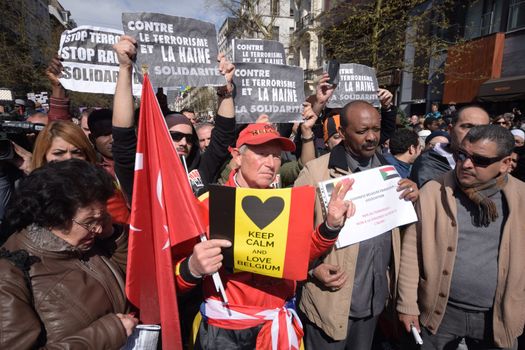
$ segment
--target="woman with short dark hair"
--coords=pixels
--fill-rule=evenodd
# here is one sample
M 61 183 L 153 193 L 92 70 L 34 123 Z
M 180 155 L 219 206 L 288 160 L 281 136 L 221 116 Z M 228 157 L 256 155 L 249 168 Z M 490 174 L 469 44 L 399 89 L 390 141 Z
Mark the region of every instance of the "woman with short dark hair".
M 113 226 L 106 210 L 106 202 L 113 194 L 114 190 L 111 176 L 104 170 L 83 160 L 72 159 L 60 162 L 52 162 L 37 169 L 23 179 L 7 210 L 5 222 L 10 230 L 14 232 L 0 250 L 0 336 L 0 349 L 65 348 L 100 349 L 120 349 L 139 321 L 128 313 L 124 285 L 127 251 L 127 233 L 121 226 Z
M 82 159 L 94 164 L 97 164 L 97 156 L 95 150 L 87 137 L 80 127 L 69 121 L 54 121 L 46 126 L 38 135 L 33 151 L 30 170 L 38 168 L 50 162 L 56 162 L 74 158 L 77 159 Z M 115 190 L 113 196 L 109 198 L 107 205 L 110 213 L 114 222 L 121 223 L 127 223 L 129 220 L 129 209 L 119 185 L 115 178 L 114 183 Z M 111 174 L 113 170 L 108 170 Z

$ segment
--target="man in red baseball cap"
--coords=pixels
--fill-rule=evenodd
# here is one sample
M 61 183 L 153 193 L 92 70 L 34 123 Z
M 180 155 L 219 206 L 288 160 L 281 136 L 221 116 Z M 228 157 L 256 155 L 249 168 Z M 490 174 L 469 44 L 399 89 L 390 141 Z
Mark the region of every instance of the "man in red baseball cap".
M 295 144 L 288 138 L 281 137 L 277 130 L 269 124 L 263 123 L 259 123 L 250 125 L 241 132 L 236 143 L 236 148 L 231 150 L 234 161 L 236 163 L 238 171 L 232 173 L 230 177 L 230 182 L 233 181 L 235 186 L 241 187 L 260 188 L 268 188 L 273 181 L 281 166 L 281 151 L 288 151 L 293 152 L 295 149 Z
M 232 246 L 228 240 L 213 239 L 195 244 L 192 254 L 178 261 L 176 268 L 176 281 L 179 291 L 184 292 L 190 290 L 202 281 L 205 299 L 201 309 L 203 317 L 200 327 L 195 349 L 226 349 L 237 348 L 241 349 L 268 348 L 274 340 L 281 348 L 290 348 L 285 335 L 300 339 L 302 335 L 300 322 L 290 315 L 294 327 L 280 326 L 271 337 L 266 339 L 277 308 L 286 314 L 291 315 L 285 304 L 295 293 L 296 282 L 245 272 L 230 273 L 221 268 L 223 258 L 221 250 Z M 281 164 L 281 151 L 294 151 L 295 147 L 293 142 L 281 136 L 273 126 L 263 123 L 249 125 L 240 133 L 235 148 L 230 150 L 238 168 L 231 173 L 227 186 L 267 189 L 279 171 Z M 353 182 L 345 182 L 337 188 L 339 195 L 332 197 L 328 207 L 326 220 L 313 231 L 310 258 L 315 258 L 334 244 L 338 234 L 344 223 L 345 219 L 355 213 L 355 206 L 349 201 L 345 201 L 344 196 L 351 186 Z M 219 270 L 229 303 L 228 309 L 222 305 L 220 296 L 216 293 L 210 275 Z M 274 316 L 265 318 L 259 316 L 273 312 Z

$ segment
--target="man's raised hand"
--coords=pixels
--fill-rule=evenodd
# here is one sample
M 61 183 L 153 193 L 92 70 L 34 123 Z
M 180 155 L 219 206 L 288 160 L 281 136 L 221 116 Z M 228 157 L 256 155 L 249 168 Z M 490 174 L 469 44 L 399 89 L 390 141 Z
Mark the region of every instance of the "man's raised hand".
M 346 219 L 354 215 L 355 213 L 355 204 L 351 201 L 344 199 L 347 193 L 351 188 L 354 182 L 354 179 L 344 179 L 336 184 L 331 195 L 327 210 L 326 220 L 326 224 L 330 227 L 339 229 L 343 227 Z

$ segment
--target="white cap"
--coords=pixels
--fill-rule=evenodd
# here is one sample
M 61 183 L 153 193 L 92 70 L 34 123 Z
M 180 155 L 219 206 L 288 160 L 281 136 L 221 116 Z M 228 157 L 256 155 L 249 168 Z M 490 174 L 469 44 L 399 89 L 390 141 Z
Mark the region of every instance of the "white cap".
M 512 132 L 511 133 L 515 136 L 519 137 L 525 141 L 525 131 L 524 131 L 520 129 L 514 129 L 510 131 Z
M 418 132 L 418 136 L 421 138 L 426 139 L 426 137 L 430 135 L 432 131 L 424 129 L 426 130 L 422 130 Z
M 425 141 L 427 137 L 431 134 L 431 131 L 429 130 L 423 129 L 425 130 L 422 130 L 417 133 L 419 137 L 419 142 L 422 148 L 423 147 L 424 149 L 425 145 Z

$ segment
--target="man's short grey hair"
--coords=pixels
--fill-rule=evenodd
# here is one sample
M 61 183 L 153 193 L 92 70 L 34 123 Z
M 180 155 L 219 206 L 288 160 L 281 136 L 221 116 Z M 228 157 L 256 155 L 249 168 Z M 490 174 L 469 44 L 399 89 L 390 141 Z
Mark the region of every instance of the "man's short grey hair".
M 248 146 L 245 144 L 241 145 L 238 149 L 238 151 L 241 155 L 242 154 L 248 149 Z
M 465 140 L 471 143 L 483 140 L 488 140 L 496 143 L 497 147 L 497 157 L 504 157 L 509 156 L 512 152 L 515 146 L 515 142 L 514 138 L 512 134 L 509 130 L 498 125 L 481 125 L 471 128 L 465 137 Z
M 203 122 L 201 123 L 197 123 L 195 126 L 195 130 L 197 131 L 202 128 L 207 127 L 209 127 L 214 128 L 215 126 L 214 124 L 207 122 Z

